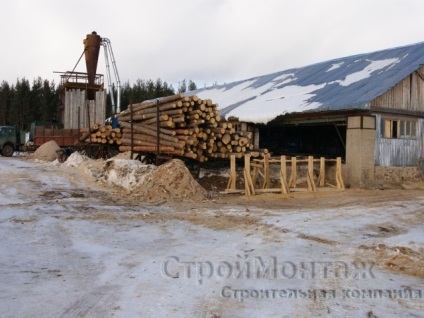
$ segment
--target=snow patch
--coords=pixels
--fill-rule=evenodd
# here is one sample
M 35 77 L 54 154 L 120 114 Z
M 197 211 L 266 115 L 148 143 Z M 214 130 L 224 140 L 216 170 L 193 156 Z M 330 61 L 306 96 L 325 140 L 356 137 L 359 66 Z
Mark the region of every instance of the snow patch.
M 123 159 L 111 159 L 106 161 L 104 168 L 103 177 L 105 181 L 112 185 L 118 186 L 130 191 L 141 184 L 148 173 L 155 169 L 155 166 L 142 164 L 140 161 Z
M 279 115 L 292 112 L 308 110 L 317 108 L 321 106 L 321 103 L 315 102 L 307 102 L 314 96 L 313 92 L 324 87 L 327 84 L 323 84 L 319 85 L 314 85 L 302 86 L 294 85 L 286 86 L 280 89 L 271 89 L 259 96 L 255 99 L 247 102 L 241 107 L 235 108 L 226 115 L 238 117 L 242 121 L 261 123 L 266 123 Z M 258 112 L 258 105 L 264 105 L 261 109 L 260 115 Z
M 207 198 L 207 192 L 193 177 L 185 165 L 184 162 L 178 159 L 174 159 L 158 167 L 151 165 L 147 165 L 143 164 L 139 161 L 122 159 L 110 159 L 105 163 L 102 179 L 112 185 L 120 187 L 124 189 L 134 196 L 139 197 L 143 200 L 150 202 L 183 201 L 201 201 Z
M 336 69 L 340 68 L 344 63 L 345 62 L 339 62 L 341 63 L 336 63 L 332 64 L 332 66 L 325 72 L 329 72 Z
M 202 91 L 197 94 L 200 98 L 206 98 L 210 99 L 222 106 L 220 108 L 231 106 L 243 100 L 249 100 L 242 105 L 232 110 L 226 114 L 226 117 L 234 116 L 239 118 L 242 121 L 257 123 L 266 123 L 279 115 L 292 112 L 316 109 L 323 104 L 316 102 L 307 102 L 314 96 L 313 92 L 324 87 L 327 84 L 301 86 L 299 85 L 290 85 L 280 88 L 282 84 L 287 84 L 294 80 L 293 74 L 285 74 L 276 78 L 272 81 L 266 84 L 256 88 L 251 86 L 256 80 L 246 81 L 229 89 L 219 88 Z M 261 112 L 257 111 L 260 106 Z M 279 81 L 281 80 L 285 81 L 283 83 Z
M 348 86 L 354 83 L 367 78 L 370 77 L 373 72 L 380 70 L 387 67 L 392 67 L 396 64 L 400 62 L 400 59 L 396 58 L 380 60 L 375 61 L 367 60 L 371 63 L 366 66 L 363 70 L 347 75 L 344 80 L 339 80 L 331 82 L 328 84 L 337 83 L 342 86 Z
M 64 163 L 64 166 L 71 167 L 75 167 L 79 166 L 83 162 L 92 160 L 92 159 L 79 153 L 80 152 L 75 152 L 71 154 Z

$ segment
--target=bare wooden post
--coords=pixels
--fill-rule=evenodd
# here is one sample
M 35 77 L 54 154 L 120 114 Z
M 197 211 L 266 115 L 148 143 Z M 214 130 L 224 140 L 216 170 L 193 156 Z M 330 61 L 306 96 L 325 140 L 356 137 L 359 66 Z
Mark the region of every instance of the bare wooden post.
M 133 152 L 134 146 L 134 132 L 133 111 L 132 103 L 131 101 L 129 108 L 130 106 L 130 112 L 131 128 L 131 148 L 130 157 L 131 161 L 133 159 L 133 155 L 134 151 Z
M 227 190 L 236 190 L 236 156 L 234 155 L 230 155 L 230 177 L 227 186 Z
M 269 157 L 266 155 L 265 154 L 264 161 L 264 183 L 263 188 L 265 189 L 270 187 L 270 176 L 269 161 Z
M 90 121 L 90 114 L 89 107 L 89 103 L 87 99 L 87 92 L 85 95 L 85 104 L 87 109 L 87 113 L 88 127 L 92 127 L 91 126 Z M 90 157 L 93 151 L 91 144 L 91 139 L 90 137 L 89 146 L 89 153 Z M 89 132 L 90 132 L 91 135 L 91 128 L 90 128 Z
M 317 191 L 316 186 L 313 179 L 313 166 L 314 160 L 313 156 L 308 156 L 308 163 L 307 180 L 309 192 L 310 191 L 316 192 Z
M 265 188 L 266 181 L 265 172 L 265 159 L 262 159 L 258 162 L 260 163 L 260 167 L 258 167 L 257 174 L 256 176 L 255 174 L 255 180 L 259 175 L 262 179 L 263 180 L 259 182 L 260 186 L 261 189 Z
M 160 118 L 159 109 L 159 99 L 156 99 L 156 131 L 157 135 L 155 136 L 157 137 L 156 144 L 156 166 L 160 165 L 159 164 L 160 144 L 160 127 L 159 116 Z
M 251 175 L 250 160 L 251 156 L 250 154 L 246 154 L 244 157 L 244 168 L 245 188 L 245 194 L 246 196 L 255 195 L 255 192 Z
M 255 187 L 257 183 L 257 179 L 260 167 L 260 162 L 256 162 L 258 161 L 254 162 L 253 166 L 255 167 L 253 169 L 252 180 Z
M 292 157 L 291 160 L 291 174 L 289 182 L 289 187 L 293 187 L 294 189 L 296 187 L 297 171 L 297 164 L 296 157 Z
M 81 135 L 80 131 L 81 133 L 81 127 L 80 127 L 81 125 L 80 120 L 80 116 L 81 110 L 79 106 L 78 108 L 78 117 L 77 121 L 78 129 L 78 140 L 80 140 Z M 89 129 L 89 134 L 90 132 L 90 127 Z
M 287 169 L 286 164 L 287 166 L 286 156 L 281 156 L 281 168 L 280 173 L 281 185 L 281 189 L 283 194 L 288 194 L 290 191 L 287 182 Z
M 325 157 L 320 157 L 320 173 L 318 179 L 318 185 L 321 186 L 325 186 Z
M 346 189 L 345 188 L 345 187 L 342 175 L 342 168 L 341 157 L 337 157 L 336 162 L 336 175 L 337 189 L 342 190 Z

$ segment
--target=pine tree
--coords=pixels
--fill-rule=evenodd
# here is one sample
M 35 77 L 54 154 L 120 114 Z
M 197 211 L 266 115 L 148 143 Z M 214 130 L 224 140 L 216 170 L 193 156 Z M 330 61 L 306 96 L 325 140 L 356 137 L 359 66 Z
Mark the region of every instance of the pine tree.
M 59 102 L 59 90 L 56 90 L 54 80 L 51 84 L 48 80 L 43 80 L 43 93 L 41 103 L 42 106 L 41 117 L 40 119 L 44 121 L 58 121 L 58 108 L 57 106 Z
M 190 91 L 192 91 L 197 89 L 197 85 L 191 80 L 189 80 L 188 89 Z
M 28 110 L 28 116 L 27 120 L 31 121 L 29 122 L 35 121 L 39 121 L 41 118 L 44 111 L 42 103 L 43 95 L 43 85 L 41 77 L 39 77 L 33 81 L 32 86 L 30 92 L 30 107 Z
M 185 93 L 187 90 L 186 80 L 184 78 L 179 84 L 178 93 Z
M 0 86 L 0 125 L 7 125 L 9 124 L 8 120 L 10 108 L 9 106 L 10 104 L 10 96 L 11 96 L 9 84 L 7 82 L 3 81 Z
M 20 131 L 29 128 L 30 124 L 31 113 L 32 111 L 30 106 L 31 96 L 31 90 L 29 82 L 24 78 L 21 80 L 18 79 L 15 87 L 12 87 L 12 90 L 14 90 L 11 101 L 10 110 L 11 108 L 10 117 L 10 123 L 16 125 Z

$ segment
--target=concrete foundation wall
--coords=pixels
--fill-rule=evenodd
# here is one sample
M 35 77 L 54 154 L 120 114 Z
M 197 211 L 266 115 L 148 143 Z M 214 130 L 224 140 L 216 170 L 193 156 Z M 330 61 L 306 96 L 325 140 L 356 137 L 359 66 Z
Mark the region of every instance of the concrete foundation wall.
M 420 182 L 424 181 L 424 169 L 417 167 L 391 167 L 375 166 L 375 180 L 376 186 L 382 186 L 385 184 L 399 184 L 405 182 Z

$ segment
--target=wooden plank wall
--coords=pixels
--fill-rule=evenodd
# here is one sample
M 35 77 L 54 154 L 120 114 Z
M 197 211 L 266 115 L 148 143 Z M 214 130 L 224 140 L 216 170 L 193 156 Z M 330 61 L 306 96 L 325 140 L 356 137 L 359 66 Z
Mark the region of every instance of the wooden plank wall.
M 424 112 L 424 66 L 421 66 L 417 71 L 413 73 L 387 92 L 373 100 L 371 103 L 371 107 L 381 107 L 390 109 L 394 109 L 412 111 L 417 111 Z
M 423 129 L 424 119 L 418 119 L 418 131 L 416 139 L 388 138 L 381 137 L 381 115 L 376 114 L 376 119 L 377 123 L 376 127 L 375 156 L 375 166 L 416 166 L 419 159 L 423 157 L 424 153 L 423 144 Z
M 90 119 L 90 123 L 88 122 L 87 109 L 86 107 L 85 92 L 84 90 L 70 90 L 66 92 L 65 97 L 64 120 L 63 124 L 65 129 L 74 129 L 88 127 L 96 123 L 104 123 L 106 114 L 106 95 L 105 91 L 100 91 L 96 92 L 96 101 L 89 101 Z M 78 107 L 80 110 L 80 127 L 78 127 Z

